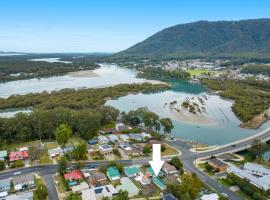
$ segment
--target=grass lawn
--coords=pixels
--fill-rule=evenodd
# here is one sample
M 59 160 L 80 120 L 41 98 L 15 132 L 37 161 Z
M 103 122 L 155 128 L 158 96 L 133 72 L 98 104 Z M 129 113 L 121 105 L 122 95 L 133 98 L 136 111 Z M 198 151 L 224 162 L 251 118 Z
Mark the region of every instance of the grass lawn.
M 19 142 L 11 144 L 7 144 L 7 149 L 11 151 L 12 150 L 16 150 L 14 149 L 22 147 L 27 146 L 33 142 L 34 141 L 28 141 L 30 142 L 25 142 L 17 143 Z
M 174 148 L 166 144 L 165 143 L 166 147 L 166 150 L 160 154 L 162 154 L 162 156 L 171 155 L 177 155 L 178 153 L 178 151 Z
M 198 168 L 200 168 L 206 173 L 210 176 L 216 175 L 215 174 L 215 172 L 213 171 L 207 171 L 206 168 L 207 163 L 201 163 L 197 165 L 200 167 Z
M 56 142 L 46 142 L 44 143 L 47 150 L 48 149 L 53 149 L 58 147 L 58 143 Z
M 60 193 L 64 193 L 66 191 L 65 188 L 63 181 L 63 179 L 59 176 L 61 175 L 59 175 L 55 177 L 55 179 L 57 183 L 56 185 L 58 190 Z
M 191 76 L 198 76 L 204 73 L 207 73 L 209 71 L 205 69 L 190 69 L 186 71 L 189 73 L 190 73 Z
M 74 143 L 72 144 L 76 145 L 79 144 L 81 142 L 85 143 L 86 141 L 80 137 L 76 136 L 74 136 L 70 138 L 67 145 Z

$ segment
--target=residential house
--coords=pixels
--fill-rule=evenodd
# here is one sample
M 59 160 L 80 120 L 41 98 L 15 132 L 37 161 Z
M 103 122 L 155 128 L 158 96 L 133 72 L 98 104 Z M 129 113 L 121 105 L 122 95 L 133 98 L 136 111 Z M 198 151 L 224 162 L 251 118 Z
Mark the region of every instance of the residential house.
M 7 151 L 8 150 L 4 150 L 0 151 L 0 160 L 5 160 L 6 159 L 8 154 Z
M 99 148 L 100 153 L 105 156 L 108 155 L 114 154 L 113 153 L 113 149 L 110 145 L 106 144 L 102 144 L 104 145 L 100 145 Z
M 149 167 L 148 166 L 147 171 L 152 177 L 155 177 L 156 176 L 153 169 L 151 168 L 153 167 Z M 162 171 L 160 171 L 158 175 L 159 177 L 164 175 Z
M 217 172 L 222 172 L 226 171 L 229 166 L 227 163 L 218 158 L 211 158 L 208 162 L 208 163 L 212 168 L 213 166 L 213 169 Z
M 64 150 L 60 147 L 58 147 L 54 149 L 49 149 L 48 152 L 49 156 L 51 157 L 49 158 L 55 158 L 59 156 L 62 156 L 64 154 Z
M 130 166 L 132 167 L 126 167 L 124 168 L 124 172 L 127 177 L 134 177 L 139 175 L 140 171 L 139 167 L 135 166 Z
M 109 138 L 105 136 L 101 135 L 99 137 L 98 135 L 98 140 L 100 144 L 104 144 L 109 142 Z
M 243 167 L 243 170 L 247 171 L 252 174 L 254 175 L 261 176 L 266 176 L 270 175 L 270 169 L 268 169 L 263 166 L 259 164 L 248 162 L 246 162 Z
M 119 137 L 122 141 L 129 141 L 130 137 L 126 134 L 120 134 Z
M 14 161 L 28 159 L 29 155 L 27 151 L 20 151 L 16 152 L 11 152 L 9 155 L 9 159 L 12 163 Z
M 128 193 L 128 197 L 131 198 L 137 195 L 138 195 L 140 190 L 138 188 L 129 178 L 125 177 L 121 178 L 120 181 L 121 185 L 116 186 L 116 188 L 119 192 L 120 190 L 124 191 L 127 191 Z
M 116 131 L 120 132 L 125 131 L 130 129 L 130 127 L 125 125 L 126 124 L 121 123 L 117 123 L 115 128 L 116 130 Z
M 110 180 L 112 181 L 119 180 L 121 175 L 120 174 L 119 170 L 115 167 L 109 167 L 107 171 L 107 175 Z
M 65 180 L 70 182 L 73 181 L 78 181 L 83 179 L 83 176 L 80 170 L 74 170 L 74 171 L 66 173 L 64 175 Z
M 114 143 L 118 141 L 119 139 L 120 138 L 116 135 L 109 135 L 107 136 L 109 140 L 109 141 Z
M 87 190 L 83 190 L 82 193 L 82 200 L 97 200 L 94 189 L 85 189 Z
M 121 142 L 116 145 L 121 148 L 121 149 L 125 151 L 126 154 L 133 156 L 139 156 L 141 155 L 141 151 L 138 149 L 134 147 L 130 144 L 126 142 Z
M 162 167 L 162 171 L 163 170 L 165 174 L 169 175 L 178 173 L 177 168 L 176 170 L 175 166 L 172 165 L 166 162 L 165 162 Z
M 15 176 L 12 178 L 12 182 L 14 186 L 14 189 L 17 191 L 33 188 L 35 187 L 34 178 L 34 173 L 28 173 L 30 174 L 25 174 L 17 176 Z
M 91 195 L 91 197 L 89 196 L 90 198 L 88 199 L 93 200 L 101 200 L 105 197 L 107 197 L 111 198 L 115 195 L 118 194 L 118 190 L 112 185 L 107 185 L 98 187 L 93 187 L 89 190 L 92 190 L 87 194 Z
M 143 135 L 139 133 L 130 133 L 129 135 L 130 139 L 137 141 L 143 141 L 144 139 Z
M 95 152 L 95 150 L 92 145 L 89 145 L 88 143 L 87 148 L 87 152 L 90 156 L 91 155 Z
M 89 185 L 85 182 L 81 182 L 80 184 L 76 185 L 71 188 L 72 192 L 76 193 L 80 193 L 84 190 L 89 189 Z
M 28 152 L 29 148 L 27 147 L 20 147 L 19 150 L 21 152 Z
M 107 179 L 106 175 L 102 172 L 97 170 L 92 170 L 90 173 L 89 181 L 89 185 L 92 186 L 101 186 L 107 184 Z
M 6 197 L 5 200 L 33 200 L 34 197 L 33 192 L 34 191 L 30 191 L 28 192 L 24 192 L 16 194 L 13 194 Z
M 178 200 L 173 194 L 169 193 L 164 195 L 163 194 L 162 200 Z
M 152 179 L 153 183 L 161 190 L 163 191 L 167 189 L 165 188 L 167 188 L 165 183 L 158 177 L 156 177 Z

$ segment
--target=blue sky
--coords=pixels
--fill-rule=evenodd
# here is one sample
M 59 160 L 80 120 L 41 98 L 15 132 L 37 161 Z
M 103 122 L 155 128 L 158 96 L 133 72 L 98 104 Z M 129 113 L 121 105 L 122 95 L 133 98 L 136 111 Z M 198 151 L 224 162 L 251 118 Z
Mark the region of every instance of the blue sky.
M 233 20 L 259 18 L 270 18 L 270 0 L 165 0 L 0 0 L 0 51 L 42 52 L 117 52 L 145 39 L 158 31 L 170 26 L 182 23 L 201 20 Z

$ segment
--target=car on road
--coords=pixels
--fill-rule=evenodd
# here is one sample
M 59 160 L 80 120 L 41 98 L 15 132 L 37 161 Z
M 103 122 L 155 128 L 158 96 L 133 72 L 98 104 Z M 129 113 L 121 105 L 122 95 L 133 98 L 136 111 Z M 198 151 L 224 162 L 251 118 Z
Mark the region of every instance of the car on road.
M 16 171 L 18 172 L 14 172 L 14 176 L 21 175 L 23 173 L 20 171 Z
M 229 196 L 225 193 L 220 193 L 223 195 L 221 196 L 227 197 Z

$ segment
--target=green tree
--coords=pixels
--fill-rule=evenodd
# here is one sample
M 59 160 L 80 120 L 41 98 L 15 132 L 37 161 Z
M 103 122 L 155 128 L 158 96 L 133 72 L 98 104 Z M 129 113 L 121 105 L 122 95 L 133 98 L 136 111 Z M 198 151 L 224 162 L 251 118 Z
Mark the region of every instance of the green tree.
M 37 184 L 36 190 L 34 192 L 34 200 L 46 200 L 48 195 L 48 190 L 44 183 L 42 181 L 38 180 L 37 181 L 36 186 Z
M 57 141 L 60 146 L 61 144 L 61 147 L 65 147 L 66 144 L 69 139 L 72 135 L 72 130 L 70 126 L 65 124 L 60 124 L 60 126 L 56 128 L 55 132 L 55 136 Z
M 259 161 L 262 160 L 262 156 L 263 154 L 267 149 L 267 144 L 259 140 L 254 140 L 251 147 L 248 149 L 249 155 L 250 155 L 252 159 L 258 159 Z
M 170 134 L 172 129 L 174 128 L 174 126 L 171 119 L 169 118 L 162 118 L 164 119 L 160 119 L 160 123 L 163 127 L 164 134 Z
M 82 199 L 80 195 L 76 193 L 72 193 L 70 194 L 69 195 L 69 196 L 64 199 L 66 200 L 81 200 Z
M 183 167 L 183 165 L 180 159 L 178 158 L 180 157 L 173 157 L 170 162 L 170 164 L 174 165 L 176 168 L 176 169 L 181 170 Z
M 29 157 L 31 161 L 39 160 L 44 154 L 45 156 L 45 148 L 44 144 L 39 141 L 34 141 L 30 143 L 28 147 L 29 149 Z
M 58 161 L 58 171 L 61 176 L 67 171 L 67 168 L 68 162 L 66 158 L 67 157 L 62 156 Z
M 143 154 L 146 154 L 147 155 L 151 153 L 151 149 L 149 145 L 145 145 L 143 148 Z
M 129 192 L 120 190 L 118 194 L 114 197 L 113 196 L 113 200 L 127 200 L 128 198 L 128 193 Z
M 4 170 L 6 166 L 5 165 L 5 161 L 1 160 L 0 161 L 0 171 Z
M 75 145 L 73 150 L 72 153 L 74 159 L 77 160 L 83 160 L 87 159 L 87 154 L 86 156 L 87 151 L 87 147 L 85 143 L 81 142 L 79 144 Z

